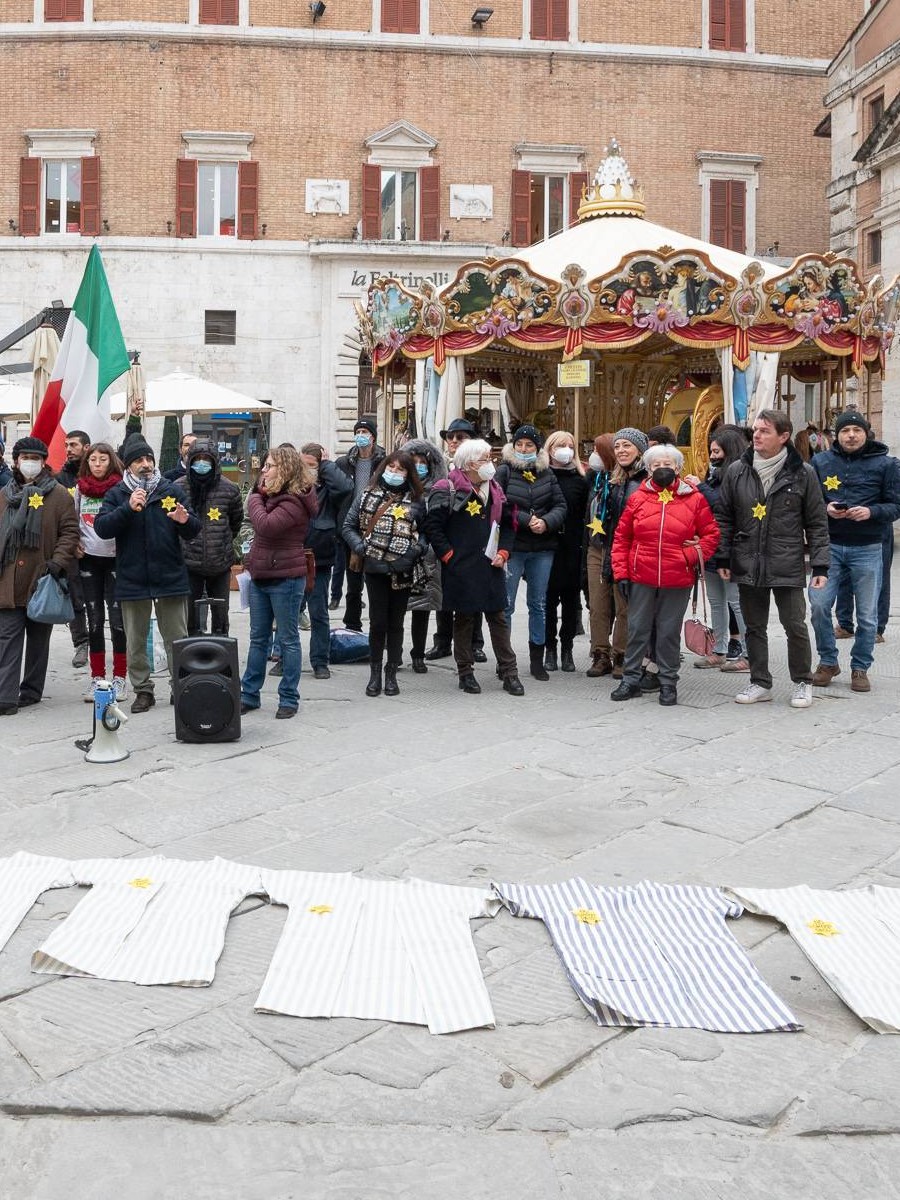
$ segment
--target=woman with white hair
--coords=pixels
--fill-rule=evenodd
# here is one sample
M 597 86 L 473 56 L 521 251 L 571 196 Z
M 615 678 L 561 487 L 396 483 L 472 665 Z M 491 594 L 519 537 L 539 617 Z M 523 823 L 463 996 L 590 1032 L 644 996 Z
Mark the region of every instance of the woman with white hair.
M 642 460 L 649 475 L 627 502 L 616 529 L 611 556 L 614 579 L 628 602 L 628 639 L 622 681 L 610 697 L 618 702 L 642 695 L 640 685 L 642 663 L 655 623 L 656 633 L 655 657 L 659 675 L 659 704 L 669 706 L 676 704 L 682 623 L 694 581 L 719 544 L 719 530 L 707 501 L 694 487 L 681 478 L 684 462 L 682 454 L 674 445 L 656 445 L 646 451 Z
M 426 535 L 442 565 L 443 602 L 446 610 L 454 612 L 453 644 L 461 691 L 476 695 L 482 690 L 475 677 L 472 635 L 476 614 L 484 613 L 504 690 L 515 697 L 524 694 L 510 640 L 510 631 L 505 612 L 508 599 L 505 568 L 515 541 L 510 504 L 494 479 L 495 470 L 489 443 L 479 439 L 464 440 L 455 452 L 448 480 L 436 480 L 429 495 L 425 527 Z

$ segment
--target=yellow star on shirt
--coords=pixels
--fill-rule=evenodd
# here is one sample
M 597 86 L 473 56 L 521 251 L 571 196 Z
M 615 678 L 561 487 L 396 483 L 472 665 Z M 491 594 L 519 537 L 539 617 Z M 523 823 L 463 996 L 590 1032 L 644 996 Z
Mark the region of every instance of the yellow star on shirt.
M 76 490 L 77 489 L 73 486 L 72 488 L 67 489 L 70 495 L 74 498 Z
M 405 518 L 407 514 L 406 509 L 400 504 L 394 506 L 389 510 L 391 516 L 398 520 Z
M 751 511 L 754 518 L 761 522 L 766 515 L 766 506 L 758 501 Z
M 592 925 L 601 923 L 601 919 L 599 915 L 595 910 L 591 909 L 580 908 L 572 911 L 574 916 L 582 923 Z
M 177 500 L 171 496 L 165 496 L 161 502 L 161 507 L 167 512 L 173 510 L 177 504 Z
M 333 912 L 333 906 L 323 904 L 312 906 L 307 910 L 311 913 L 319 915 L 328 914 Z
M 466 511 L 472 516 L 480 515 L 482 511 L 482 506 L 478 501 L 473 499 L 468 502 L 466 506 Z
M 217 521 L 221 520 L 221 513 L 219 508 L 215 507 L 210 507 L 207 513 L 208 520 Z
M 145 877 L 139 877 L 129 881 L 129 886 L 141 889 L 145 889 L 152 886 L 152 879 Z
M 841 482 L 836 475 L 827 476 L 824 482 L 824 486 L 827 491 L 831 491 L 838 490 Z
M 807 922 L 807 926 L 814 935 L 828 937 L 839 936 L 840 932 L 832 922 L 823 919 L 817 918 Z
M 528 470 L 523 472 L 523 479 L 529 483 L 534 483 L 536 479 L 535 475 L 532 471 Z
M 672 501 L 674 497 L 673 493 L 667 488 L 663 488 L 658 494 L 659 502 L 664 505 Z
M 35 510 L 43 506 L 44 498 L 42 495 L 35 493 L 29 497 L 28 504 L 29 507 Z
M 588 523 L 587 527 L 591 532 L 592 534 L 601 535 L 605 535 L 605 529 L 602 522 L 598 517 L 594 517 L 590 523 Z

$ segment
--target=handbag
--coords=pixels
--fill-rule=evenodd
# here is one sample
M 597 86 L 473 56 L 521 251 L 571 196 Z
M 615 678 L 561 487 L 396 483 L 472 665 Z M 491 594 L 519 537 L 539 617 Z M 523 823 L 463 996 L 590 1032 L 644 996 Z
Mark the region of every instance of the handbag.
M 402 573 L 391 573 L 390 578 L 392 590 L 401 590 L 410 589 L 411 595 L 424 595 L 428 580 L 428 573 L 423 561 L 419 559 L 413 565 L 410 572 Z
M 304 552 L 306 564 L 305 592 L 309 593 L 313 591 L 316 579 L 316 563 L 314 551 L 309 548 L 305 548 Z
M 39 623 L 54 624 L 67 624 L 74 619 L 74 610 L 70 595 L 68 581 L 63 577 L 58 579 L 48 573 L 39 579 L 27 603 L 26 614 L 29 619 Z
M 715 634 L 708 624 L 707 595 L 704 574 L 701 568 L 697 573 L 692 594 L 692 602 L 691 617 L 684 622 L 684 639 L 687 649 L 699 656 L 703 657 L 713 654 L 715 645 Z M 697 616 L 698 598 L 698 590 L 702 592 L 703 608 L 703 621 L 699 620 Z

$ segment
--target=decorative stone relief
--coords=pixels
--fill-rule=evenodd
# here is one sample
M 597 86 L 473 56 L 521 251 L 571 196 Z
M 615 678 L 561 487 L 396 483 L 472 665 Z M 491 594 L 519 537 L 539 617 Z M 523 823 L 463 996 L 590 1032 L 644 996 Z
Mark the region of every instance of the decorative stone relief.
M 450 217 L 456 219 L 468 218 L 486 220 L 493 216 L 493 187 L 489 185 L 467 184 L 450 184 Z
M 314 215 L 321 213 L 326 214 L 345 215 L 349 213 L 349 180 L 307 179 L 305 187 L 306 193 L 305 209 L 306 213 Z

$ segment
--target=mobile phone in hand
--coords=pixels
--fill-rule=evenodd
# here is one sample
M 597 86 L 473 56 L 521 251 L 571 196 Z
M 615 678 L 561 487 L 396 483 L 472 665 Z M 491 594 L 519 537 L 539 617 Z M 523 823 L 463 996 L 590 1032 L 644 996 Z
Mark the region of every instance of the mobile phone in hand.
M 845 502 L 836 501 L 832 503 L 832 507 L 837 511 L 843 512 L 848 510 L 849 504 Z

